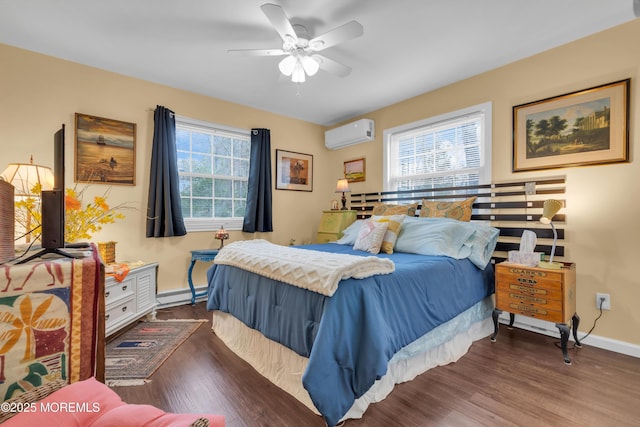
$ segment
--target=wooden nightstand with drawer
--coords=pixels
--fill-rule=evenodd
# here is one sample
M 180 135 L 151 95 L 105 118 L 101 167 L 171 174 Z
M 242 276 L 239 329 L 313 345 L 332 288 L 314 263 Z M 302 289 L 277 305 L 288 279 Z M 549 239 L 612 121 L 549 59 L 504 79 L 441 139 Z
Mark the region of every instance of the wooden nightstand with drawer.
M 572 364 L 567 354 L 567 343 L 571 327 L 573 331 L 573 336 L 577 347 L 581 346 L 577 336 L 577 331 L 580 319 L 576 312 L 576 267 L 574 263 L 564 263 L 561 269 L 547 269 L 536 267 L 531 267 L 505 262 L 496 265 L 495 272 L 495 309 L 493 313 L 494 331 L 490 341 L 495 342 L 498 331 L 498 318 L 503 311 L 509 312 L 510 316 L 509 327 L 513 326 L 515 314 L 522 315 L 547 321 L 554 322 L 560 333 L 563 356 L 566 364 Z

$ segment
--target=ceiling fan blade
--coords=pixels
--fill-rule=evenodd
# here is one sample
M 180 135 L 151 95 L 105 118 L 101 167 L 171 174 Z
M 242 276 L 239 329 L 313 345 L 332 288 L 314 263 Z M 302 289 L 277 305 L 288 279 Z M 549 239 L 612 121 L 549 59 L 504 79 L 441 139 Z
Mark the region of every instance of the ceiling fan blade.
M 332 74 L 336 75 L 340 77 L 345 77 L 349 75 L 352 69 L 349 67 L 325 56 L 316 54 L 311 56 L 320 64 L 320 68 Z
M 281 49 L 233 49 L 228 51 L 229 54 L 247 56 L 279 56 L 287 54 Z
M 267 3 L 260 6 L 262 10 L 285 43 L 289 41 L 297 42 L 297 36 L 292 26 L 283 9 L 279 6 L 274 4 Z
M 319 51 L 343 42 L 359 37 L 363 35 L 363 26 L 357 21 L 353 20 L 341 26 L 335 28 L 325 33 L 310 40 L 309 43 L 310 48 L 315 51 Z

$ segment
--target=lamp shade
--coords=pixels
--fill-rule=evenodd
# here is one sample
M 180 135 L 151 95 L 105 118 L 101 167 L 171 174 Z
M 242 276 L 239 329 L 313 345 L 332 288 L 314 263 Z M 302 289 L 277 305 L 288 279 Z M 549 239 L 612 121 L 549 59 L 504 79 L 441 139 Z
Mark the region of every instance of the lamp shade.
M 223 226 L 221 226 L 221 228 L 216 231 L 215 235 L 215 239 L 220 240 L 221 242 L 219 249 L 222 249 L 224 244 L 224 240 L 230 239 L 229 238 L 229 233 L 225 230 Z
M 552 219 L 555 215 L 562 207 L 562 202 L 558 200 L 553 199 L 549 199 L 544 202 L 543 208 L 543 212 L 542 217 L 538 220 L 544 224 L 551 224 Z
M 319 68 L 319 64 L 316 60 L 309 56 L 301 56 L 300 60 L 305 71 L 307 75 L 312 76 L 313 76 L 318 72 Z
M 7 168 L 0 175 L 6 181 L 13 185 L 15 189 L 15 196 L 29 196 L 33 195 L 32 190 L 36 184 L 40 185 L 42 190 L 52 190 L 54 182 L 54 177 L 50 168 L 32 163 L 34 162 L 32 157 L 29 163 L 15 163 L 9 164 Z
M 292 77 L 292 82 L 297 83 L 303 83 L 306 81 L 306 77 L 304 69 L 300 59 L 296 59 L 296 60 L 291 77 Z
M 335 192 L 350 192 L 350 191 L 347 179 L 339 179 L 337 182 L 337 184 Z
M 294 70 L 297 60 L 294 56 L 288 56 L 281 61 L 280 61 L 279 65 L 279 69 L 281 73 L 287 76 L 291 76 Z

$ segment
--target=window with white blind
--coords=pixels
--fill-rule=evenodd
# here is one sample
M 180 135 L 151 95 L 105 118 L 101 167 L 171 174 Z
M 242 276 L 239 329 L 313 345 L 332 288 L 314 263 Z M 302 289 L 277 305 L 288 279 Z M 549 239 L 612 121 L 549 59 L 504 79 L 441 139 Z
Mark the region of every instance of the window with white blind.
M 492 104 L 489 102 L 394 128 L 384 131 L 384 190 L 389 191 L 462 186 L 482 184 L 491 182 L 491 112 Z
M 204 231 L 217 230 L 221 226 L 232 231 L 242 229 L 246 203 L 250 153 L 250 131 L 231 128 L 183 117 L 176 116 L 176 145 L 179 174 L 181 205 L 187 231 Z

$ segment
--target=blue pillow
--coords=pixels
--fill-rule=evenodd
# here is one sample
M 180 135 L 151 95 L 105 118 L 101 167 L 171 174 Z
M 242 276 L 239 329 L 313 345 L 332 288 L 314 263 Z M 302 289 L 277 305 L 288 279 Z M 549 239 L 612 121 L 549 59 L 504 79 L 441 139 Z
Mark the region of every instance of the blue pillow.
M 354 245 L 356 241 L 360 228 L 362 224 L 363 220 L 357 220 L 349 226 L 344 230 L 342 231 L 343 235 L 340 239 L 336 241 L 336 243 L 346 245 Z
M 484 269 L 489 262 L 497 241 L 499 230 L 480 223 L 464 222 L 446 218 L 424 218 L 406 217 L 397 239 L 394 250 L 398 252 L 412 253 L 426 255 L 448 256 L 457 259 L 469 258 L 479 268 Z

